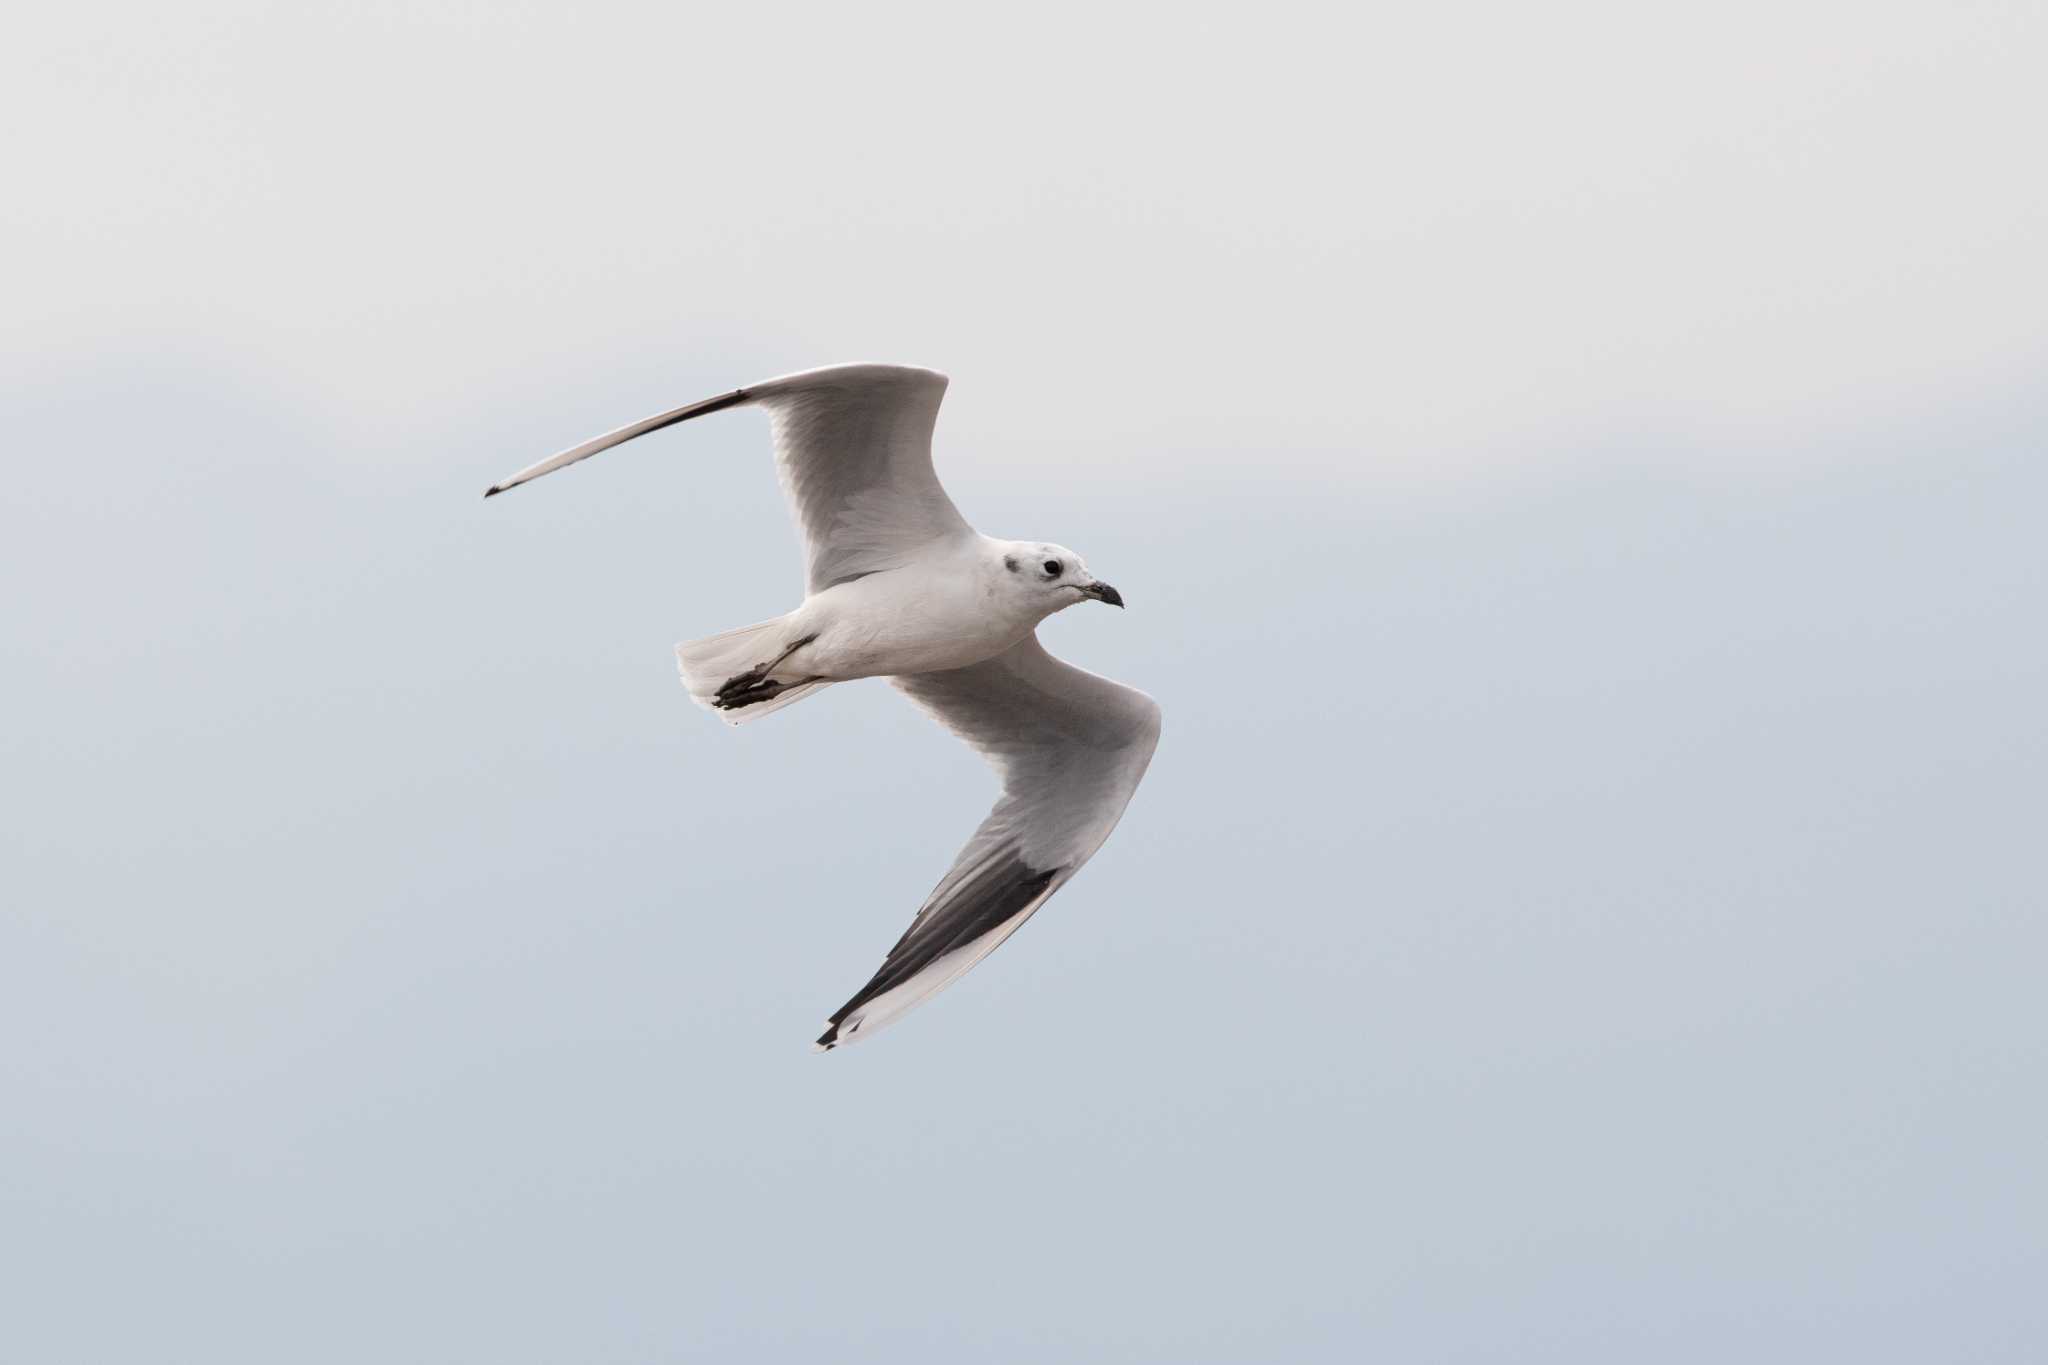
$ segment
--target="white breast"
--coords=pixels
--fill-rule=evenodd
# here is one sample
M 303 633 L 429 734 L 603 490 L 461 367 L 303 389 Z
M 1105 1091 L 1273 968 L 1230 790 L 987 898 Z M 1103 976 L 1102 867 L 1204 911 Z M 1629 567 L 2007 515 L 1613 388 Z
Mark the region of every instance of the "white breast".
M 978 555 L 959 554 L 873 574 L 830 588 L 808 600 L 798 613 L 806 632 L 816 631 L 819 638 L 799 656 L 808 672 L 838 679 L 920 673 L 964 667 L 991 658 L 1020 641 L 1036 624 L 1036 616 L 1018 617 L 1014 603 L 999 596 Z

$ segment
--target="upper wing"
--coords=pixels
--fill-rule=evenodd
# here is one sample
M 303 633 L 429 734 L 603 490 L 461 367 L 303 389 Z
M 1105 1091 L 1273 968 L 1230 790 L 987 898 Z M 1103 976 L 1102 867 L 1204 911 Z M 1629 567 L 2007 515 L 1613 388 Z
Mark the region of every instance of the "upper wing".
M 1112 832 L 1148 766 L 1159 736 L 1160 708 L 1145 694 L 1057 660 L 1031 635 L 998 657 L 963 669 L 897 677 L 891 682 L 986 757 L 1002 778 L 1002 796 L 870 982 L 834 1014 L 817 1044 L 822 1050 L 869 1035 L 948 985 L 997 947 L 1090 858 Z
M 751 387 L 749 393 L 770 412 L 780 477 L 805 533 L 810 592 L 905 563 L 932 540 L 973 533 L 938 481 L 932 463 L 931 439 L 948 378 L 932 370 L 882 365 L 846 365 L 806 372 Z
M 487 497 L 667 426 L 730 407 L 758 404 L 770 412 L 780 475 L 805 532 L 809 588 L 812 592 L 908 561 L 933 540 L 973 534 L 938 482 L 931 460 L 931 438 L 948 378 L 939 372 L 911 367 L 859 364 L 823 368 L 769 380 L 644 419 L 539 462 L 486 491 Z

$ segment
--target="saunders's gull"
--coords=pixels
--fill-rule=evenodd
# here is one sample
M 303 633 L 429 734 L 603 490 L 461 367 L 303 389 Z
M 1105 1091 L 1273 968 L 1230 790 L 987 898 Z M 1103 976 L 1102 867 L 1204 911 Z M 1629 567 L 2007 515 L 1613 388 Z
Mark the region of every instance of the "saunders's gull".
M 1002 779 L 1001 797 L 870 981 L 831 1017 L 816 1046 L 822 1051 L 871 1035 L 962 975 L 999 945 L 1081 868 L 1110 835 L 1147 768 L 1159 735 L 1160 710 L 1147 695 L 1052 657 L 1034 635 L 1040 620 L 1082 601 L 1124 605 L 1117 590 L 1092 575 L 1078 554 L 1052 543 L 993 539 L 969 527 L 941 486 L 932 466 L 931 437 L 948 378 L 920 368 L 861 364 L 820 368 L 759 383 L 645 419 L 539 462 L 486 492 L 487 497 L 664 427 L 723 409 L 751 405 L 768 410 L 782 483 L 803 526 L 808 564 L 807 596 L 785 616 L 677 646 L 680 671 L 693 698 L 734 724 L 773 712 L 836 682 L 882 675 L 985 757 Z

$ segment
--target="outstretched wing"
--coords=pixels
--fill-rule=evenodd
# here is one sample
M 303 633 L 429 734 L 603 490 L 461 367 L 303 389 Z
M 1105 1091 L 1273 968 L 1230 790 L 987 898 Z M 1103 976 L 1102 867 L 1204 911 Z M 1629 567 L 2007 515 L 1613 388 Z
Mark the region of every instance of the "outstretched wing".
M 934 540 L 974 534 L 937 479 L 932 462 L 932 435 L 948 379 L 937 371 L 885 365 L 849 365 L 816 370 L 753 386 L 749 391 L 770 414 L 780 477 L 805 534 L 810 592 L 908 562 Z
M 984 756 L 1003 779 L 1001 797 L 870 982 L 832 1016 L 817 1044 L 821 1050 L 870 1035 L 958 978 L 1003 942 L 1092 856 L 1113 830 L 1145 772 L 1159 737 L 1160 708 L 1144 694 L 1051 657 L 1033 634 L 995 659 L 957 670 L 897 677 L 890 681 Z
M 804 531 L 809 587 L 811 592 L 907 562 L 935 540 L 974 534 L 941 487 L 932 465 L 931 439 L 948 378 L 934 370 L 888 365 L 856 364 L 829 367 L 777 378 L 643 419 L 539 462 L 486 491 L 488 497 L 631 440 L 691 418 L 737 406 L 758 405 L 770 412 L 780 476 Z

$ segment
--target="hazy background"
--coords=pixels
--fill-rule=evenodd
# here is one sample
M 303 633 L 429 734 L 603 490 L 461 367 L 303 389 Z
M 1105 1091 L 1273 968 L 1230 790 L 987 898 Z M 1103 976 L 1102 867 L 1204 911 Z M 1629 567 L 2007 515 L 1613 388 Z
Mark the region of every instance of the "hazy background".
M 1209 10 L 402 5 L 50 7 L 13 17 L 3 57 L 0 613 L 0 1355 L 24 1362 L 1262 1361 L 2039 1361 L 2048 1350 L 2047 928 L 2048 182 L 2040 172 L 2048 25 L 2038 4 L 1499 5 Z M 819 1021 L 864 981 L 993 796 L 979 762 L 879 683 L 843 687 L 739 733 L 687 705 L 669 646 L 794 604 L 801 572 L 757 413 L 711 418 L 486 505 L 481 488 L 535 458 L 648 412 L 782 371 L 861 358 L 950 371 L 938 462 L 964 511 L 988 531 L 1071 543 L 1132 603 L 1054 620 L 1054 650 L 1155 693 L 1168 718 L 1153 772 L 1102 857 L 994 960 L 871 1045 L 814 1057 Z

